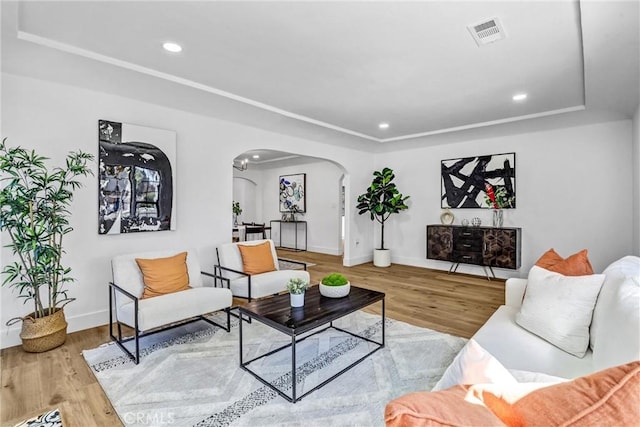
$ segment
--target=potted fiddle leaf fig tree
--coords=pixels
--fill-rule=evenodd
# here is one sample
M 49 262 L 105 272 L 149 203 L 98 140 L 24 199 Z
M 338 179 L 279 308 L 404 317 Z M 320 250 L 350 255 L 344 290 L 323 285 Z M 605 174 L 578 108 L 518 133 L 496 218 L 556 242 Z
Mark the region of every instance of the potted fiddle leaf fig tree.
M 26 303 L 32 303 L 33 312 L 23 317 L 10 320 L 7 325 L 22 321 L 21 337 L 24 350 L 30 352 L 43 352 L 63 344 L 66 338 L 66 323 L 63 307 L 75 299 L 68 296 L 65 285 L 74 280 L 70 276 L 71 269 L 62 264 L 64 236 L 72 231 L 69 221 L 70 213 L 68 209 L 73 198 L 73 192 L 83 185 L 77 178 L 93 173 L 89 167 L 94 155 L 80 151 L 68 153 L 64 167 L 47 167 L 47 158 L 21 147 L 7 147 L 5 137 L 0 145 L 0 181 L 2 185 L 0 192 L 0 230 L 8 234 L 10 243 L 6 246 L 11 249 L 16 260 L 5 265 L 2 272 L 5 276 L 2 284 L 11 286 Z
M 359 215 L 369 213 L 372 221 L 377 220 L 381 225 L 381 239 L 379 248 L 374 249 L 374 265 L 380 267 L 388 267 L 391 263 L 391 255 L 390 250 L 384 247 L 384 225 L 390 216 L 408 208 L 405 202 L 411 196 L 404 196 L 398 190 L 396 186 L 393 182 L 395 176 L 392 169 L 386 167 L 379 171 L 372 172 L 374 177 L 366 192 L 358 197 L 356 208 L 359 209 Z

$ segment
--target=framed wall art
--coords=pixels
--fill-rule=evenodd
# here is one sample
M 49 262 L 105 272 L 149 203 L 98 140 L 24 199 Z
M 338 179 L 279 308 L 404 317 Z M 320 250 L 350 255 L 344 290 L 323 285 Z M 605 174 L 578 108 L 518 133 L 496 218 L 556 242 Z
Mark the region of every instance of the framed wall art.
M 151 231 L 175 230 L 176 219 L 175 215 L 176 133 L 172 131 L 104 120 L 99 120 L 99 165 L 98 230 L 99 234 L 116 234 Z
M 279 177 L 279 208 L 280 212 L 306 212 L 306 174 L 302 173 L 301 174 L 283 175 Z
M 511 209 L 516 207 L 516 180 L 515 153 L 506 153 L 490 155 L 443 160 L 441 164 L 441 208 L 466 208 Z

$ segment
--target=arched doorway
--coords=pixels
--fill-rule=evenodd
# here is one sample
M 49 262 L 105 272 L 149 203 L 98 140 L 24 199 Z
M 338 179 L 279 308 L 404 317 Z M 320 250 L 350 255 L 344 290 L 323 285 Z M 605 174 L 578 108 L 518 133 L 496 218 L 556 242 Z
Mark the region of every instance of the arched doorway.
M 343 166 L 332 160 L 272 150 L 250 150 L 239 155 L 234 159 L 233 178 L 233 196 L 235 201 L 240 201 L 243 209 L 242 220 L 253 221 L 269 225 L 271 220 L 282 220 L 283 212 L 279 204 L 279 178 L 291 174 L 305 174 L 305 196 L 306 212 L 296 215 L 297 219 L 306 221 L 307 235 L 307 250 L 334 255 L 344 255 L 343 230 L 348 226 L 344 220 L 344 184 L 347 175 Z M 280 236 L 280 227 L 275 226 L 270 235 L 276 242 L 286 237 L 284 227 Z M 256 183 L 253 189 L 248 182 Z M 255 211 L 251 204 L 255 202 Z M 245 216 L 245 204 L 248 210 Z

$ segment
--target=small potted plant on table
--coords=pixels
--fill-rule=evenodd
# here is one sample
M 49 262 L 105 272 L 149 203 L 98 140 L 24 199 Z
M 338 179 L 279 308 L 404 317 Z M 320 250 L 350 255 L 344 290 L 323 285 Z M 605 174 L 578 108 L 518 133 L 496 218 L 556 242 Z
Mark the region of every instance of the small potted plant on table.
M 292 307 L 300 307 L 304 306 L 304 302 L 305 292 L 309 285 L 309 284 L 306 280 L 299 278 L 295 277 L 288 280 L 286 287 L 290 294 L 290 301 Z
M 346 278 L 346 277 L 338 273 L 333 273 L 324 277 L 321 281 L 319 288 L 320 294 L 326 297 L 335 298 L 340 298 L 348 295 L 350 291 L 350 282 Z

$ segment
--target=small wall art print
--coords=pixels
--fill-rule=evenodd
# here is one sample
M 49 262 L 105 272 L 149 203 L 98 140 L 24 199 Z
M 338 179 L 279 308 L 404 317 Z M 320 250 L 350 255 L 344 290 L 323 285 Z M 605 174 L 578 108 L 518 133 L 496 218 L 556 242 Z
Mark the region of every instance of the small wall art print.
M 104 120 L 99 120 L 98 126 L 99 136 L 99 183 L 98 230 L 99 234 L 116 234 L 151 231 L 175 230 L 176 219 L 175 215 L 176 133 L 172 131 Z
M 306 212 L 306 174 L 301 174 L 283 175 L 279 177 L 279 202 L 280 212 Z
M 485 208 L 489 209 L 504 208 L 511 209 L 516 207 L 516 182 L 515 153 L 506 153 L 445 160 L 441 161 L 441 208 Z

